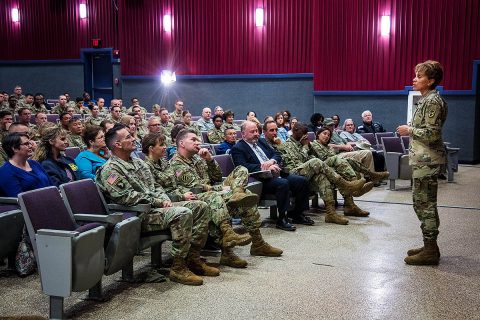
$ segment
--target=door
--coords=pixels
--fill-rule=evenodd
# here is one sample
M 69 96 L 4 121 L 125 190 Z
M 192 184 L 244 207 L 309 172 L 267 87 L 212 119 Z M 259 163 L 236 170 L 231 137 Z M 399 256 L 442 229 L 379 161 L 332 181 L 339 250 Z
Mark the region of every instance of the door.
M 104 98 L 107 106 L 109 106 L 109 102 L 113 97 L 113 74 L 112 53 L 111 49 L 83 49 L 82 53 L 84 64 L 84 76 L 85 90 L 90 93 L 92 99 Z

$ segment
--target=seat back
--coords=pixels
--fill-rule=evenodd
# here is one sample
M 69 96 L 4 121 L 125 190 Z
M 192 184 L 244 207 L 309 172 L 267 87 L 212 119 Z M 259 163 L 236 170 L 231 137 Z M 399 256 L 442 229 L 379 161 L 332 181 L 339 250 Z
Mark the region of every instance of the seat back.
M 220 167 L 222 172 L 222 177 L 226 177 L 234 170 L 235 166 L 232 158 L 230 154 L 226 154 L 224 155 L 219 155 L 213 156 L 214 160 L 216 160 Z
M 198 121 L 201 117 L 202 116 L 192 116 L 192 119 L 190 119 L 194 122 Z
M 24 221 L 21 210 L 17 209 L 8 208 L 10 210 L 6 210 L 7 206 L 0 206 L 1 213 L 0 214 L 0 260 L 2 260 L 6 257 L 14 256 L 17 250 L 19 243 L 21 239 L 22 231 L 24 225 Z
M 377 145 L 377 141 L 374 133 L 362 133 L 361 136 L 367 140 L 368 140 L 372 147 Z
M 78 147 L 67 147 L 65 150 L 65 155 L 70 158 L 75 159 L 78 155 L 80 152 L 80 148 Z
M 107 215 L 108 211 L 106 202 L 94 181 L 90 179 L 85 179 L 63 184 L 60 186 L 60 190 L 63 196 L 63 200 L 68 210 L 71 215 L 82 213 L 86 213 L 103 215 Z
M 236 140 L 239 140 L 243 138 L 242 136 L 242 132 L 240 131 L 236 131 Z
M 313 142 L 315 139 L 315 132 L 307 132 L 308 138 L 310 142 Z
M 200 145 L 201 148 L 205 148 L 209 150 L 212 155 L 215 155 L 216 153 L 216 151 L 213 145 L 206 143 L 205 145 L 205 143 Z
M 59 114 L 47 114 L 47 120 L 48 122 L 57 123 L 59 119 Z
M 203 143 L 210 143 L 208 136 L 208 132 L 206 131 L 201 131 L 201 135 L 202 137 Z
M 71 231 L 75 230 L 77 226 L 64 204 L 58 189 L 53 186 L 20 193 L 18 197 L 20 206 L 23 212 L 28 231 L 31 237 L 40 229 L 49 229 Z
M 408 151 L 409 149 L 410 140 L 410 136 L 403 136 L 401 137 L 402 141 L 405 151 Z
M 375 136 L 377 141 L 377 145 L 382 145 L 382 138 L 385 137 L 394 137 L 395 135 L 395 133 L 393 132 L 379 132 L 381 133 L 376 133 Z
M 405 151 L 400 138 L 398 137 L 382 137 L 382 141 L 383 147 L 385 152 L 394 152 L 398 153 L 405 154 Z

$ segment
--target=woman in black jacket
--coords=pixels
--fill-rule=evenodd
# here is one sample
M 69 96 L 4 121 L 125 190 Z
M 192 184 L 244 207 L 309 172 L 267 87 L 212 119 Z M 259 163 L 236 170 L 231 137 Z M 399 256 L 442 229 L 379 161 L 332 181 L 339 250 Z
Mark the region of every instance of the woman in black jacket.
M 52 183 L 58 187 L 61 184 L 77 180 L 77 167 L 73 159 L 67 157 L 62 154 L 68 146 L 68 141 L 67 132 L 63 129 L 59 127 L 54 127 L 46 129 L 40 144 L 37 148 L 32 158 L 40 163 L 50 177 Z

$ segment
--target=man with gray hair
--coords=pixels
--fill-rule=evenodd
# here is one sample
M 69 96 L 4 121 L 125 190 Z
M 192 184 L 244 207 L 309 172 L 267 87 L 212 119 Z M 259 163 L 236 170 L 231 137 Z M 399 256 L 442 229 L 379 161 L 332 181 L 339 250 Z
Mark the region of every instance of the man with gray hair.
M 362 133 L 371 133 L 384 132 L 386 131 L 383 127 L 379 122 L 375 122 L 371 121 L 373 120 L 372 114 L 370 110 L 366 110 L 362 113 L 361 117 L 362 115 L 363 124 L 357 127 L 357 128 L 356 132 L 361 134 Z

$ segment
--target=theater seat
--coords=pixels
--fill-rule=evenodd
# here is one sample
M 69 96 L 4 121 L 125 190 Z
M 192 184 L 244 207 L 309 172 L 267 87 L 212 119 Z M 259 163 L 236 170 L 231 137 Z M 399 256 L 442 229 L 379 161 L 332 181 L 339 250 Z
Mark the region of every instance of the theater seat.
M 405 150 L 399 137 L 382 137 L 382 142 L 384 150 L 385 160 L 387 169 L 390 174 L 389 179 L 390 183 L 389 190 L 395 190 L 395 179 L 412 180 L 412 170 L 409 164 L 409 158 L 408 154 Z
M 19 202 L 31 241 L 40 275 L 42 290 L 46 295 L 50 296 L 50 318 L 59 319 L 64 318 L 63 302 L 65 297 L 70 296 L 72 292 L 78 292 L 91 289 L 101 282 L 105 265 L 105 255 L 104 248 L 105 228 L 97 223 L 93 223 L 81 226 L 77 225 L 68 212 L 56 187 L 48 187 L 21 193 L 18 196 Z
M 0 198 L 0 261 L 3 261 L 3 259 L 8 258 L 8 270 L 15 270 L 15 255 L 21 238 L 24 221 L 21 210 L 20 211 L 16 198 Z

